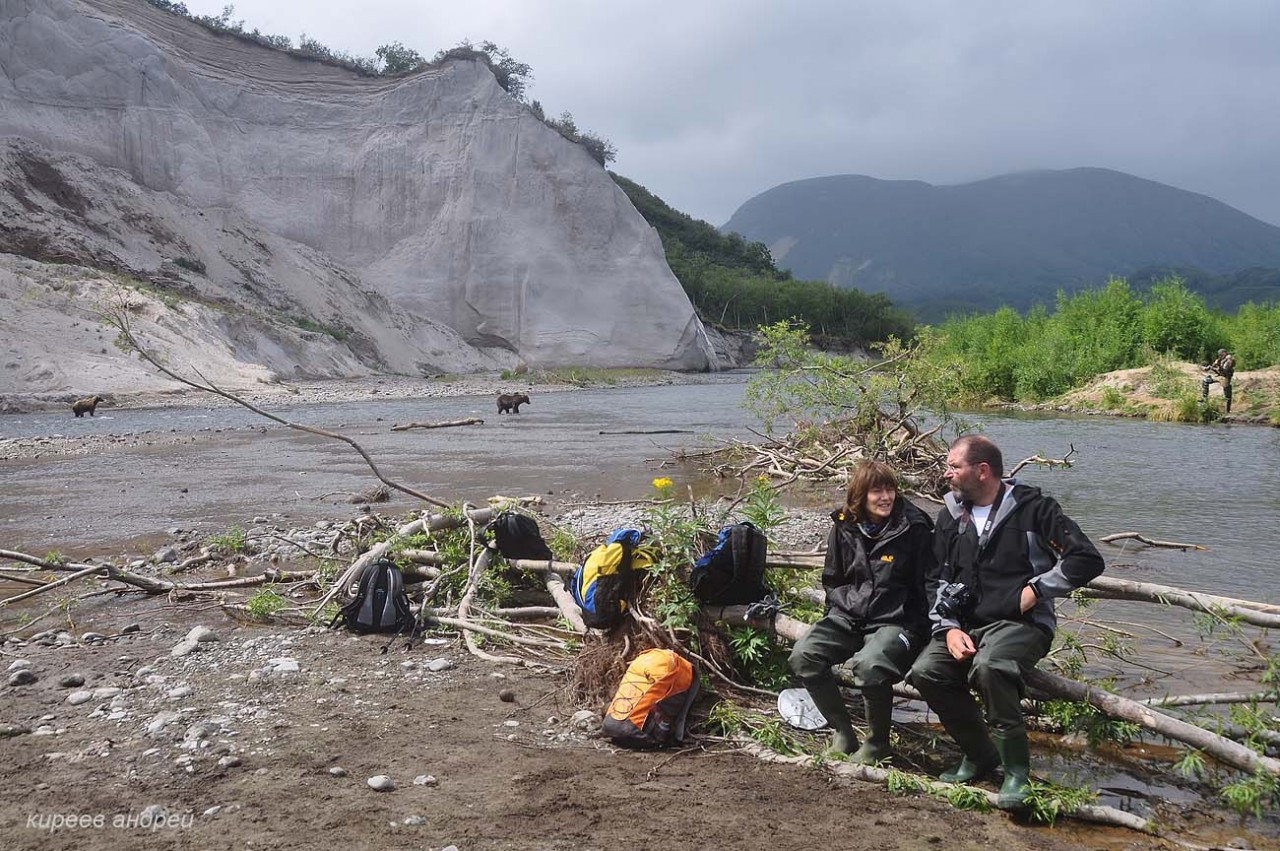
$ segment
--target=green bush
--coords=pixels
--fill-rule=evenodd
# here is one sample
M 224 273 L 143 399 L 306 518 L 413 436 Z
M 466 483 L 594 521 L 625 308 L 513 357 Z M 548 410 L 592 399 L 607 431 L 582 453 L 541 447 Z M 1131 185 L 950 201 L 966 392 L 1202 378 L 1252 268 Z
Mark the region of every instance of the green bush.
M 1204 363 L 1208 362 L 1210 353 L 1226 343 L 1226 339 L 1209 313 L 1202 298 L 1188 290 L 1180 278 L 1171 278 L 1153 285 L 1143 317 L 1143 341 L 1152 351 L 1173 353 L 1183 359 Z
M 1206 364 L 1219 347 L 1230 348 L 1237 356 L 1237 369 L 1256 369 L 1280 362 L 1280 306 L 1246 304 L 1235 316 L 1211 313 L 1200 296 L 1189 291 L 1180 279 L 1173 277 L 1157 282 L 1144 298 L 1133 292 L 1126 282 L 1115 278 L 1102 288 L 1068 295 L 1060 292 L 1053 312 L 1038 306 L 1023 316 L 1007 306 L 992 314 L 951 317 L 937 329 L 937 344 L 928 348 L 932 367 L 953 377 L 956 385 L 952 400 L 956 403 L 992 398 L 1037 402 L 1077 388 L 1105 372 L 1153 364 L 1158 396 L 1174 399 L 1193 389 L 1193 381 L 1171 364 L 1174 358 Z

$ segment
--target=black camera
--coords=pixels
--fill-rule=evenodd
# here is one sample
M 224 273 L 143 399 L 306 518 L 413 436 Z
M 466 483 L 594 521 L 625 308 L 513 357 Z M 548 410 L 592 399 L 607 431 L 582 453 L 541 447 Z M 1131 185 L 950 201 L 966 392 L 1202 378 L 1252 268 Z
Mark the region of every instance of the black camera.
M 973 594 L 963 583 L 953 582 L 942 587 L 936 606 L 938 614 L 947 620 L 962 621 L 972 608 L 975 601 Z

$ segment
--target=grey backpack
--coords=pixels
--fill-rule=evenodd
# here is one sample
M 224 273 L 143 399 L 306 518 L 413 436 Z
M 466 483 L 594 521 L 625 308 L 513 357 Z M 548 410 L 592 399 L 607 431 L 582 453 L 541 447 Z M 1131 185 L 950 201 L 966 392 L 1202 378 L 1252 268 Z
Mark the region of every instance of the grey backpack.
M 415 631 L 416 624 L 405 589 L 402 572 L 389 559 L 377 559 L 363 567 L 357 578 L 357 591 L 354 597 L 342 606 L 331 625 L 341 620 L 347 628 L 360 633 L 392 633 L 397 634 Z

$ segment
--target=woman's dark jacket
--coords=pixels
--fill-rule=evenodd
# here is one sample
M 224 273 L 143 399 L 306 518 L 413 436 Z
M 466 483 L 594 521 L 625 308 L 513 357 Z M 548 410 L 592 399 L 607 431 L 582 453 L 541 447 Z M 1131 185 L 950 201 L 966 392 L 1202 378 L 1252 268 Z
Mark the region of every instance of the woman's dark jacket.
M 829 536 L 822 579 L 828 605 L 867 625 L 899 625 L 923 638 L 929 634 L 928 611 L 925 589 L 925 577 L 934 572 L 933 524 L 927 514 L 899 496 L 883 531 L 873 540 L 843 510 L 832 513 L 833 525 Z

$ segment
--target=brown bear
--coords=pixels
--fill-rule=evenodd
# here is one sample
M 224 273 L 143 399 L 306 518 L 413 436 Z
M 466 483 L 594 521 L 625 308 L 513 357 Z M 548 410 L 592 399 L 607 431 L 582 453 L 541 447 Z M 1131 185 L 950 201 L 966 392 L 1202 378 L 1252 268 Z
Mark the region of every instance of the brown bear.
M 497 408 L 499 414 L 508 413 L 512 413 L 519 414 L 519 405 L 531 403 L 529 397 L 523 393 L 518 393 L 514 394 L 502 394 L 497 397 Z
M 95 396 L 83 398 L 74 402 L 72 406 L 72 410 L 76 418 L 81 418 L 86 411 L 91 417 L 95 415 L 95 411 L 97 404 L 104 401 L 103 397 L 95 395 Z

